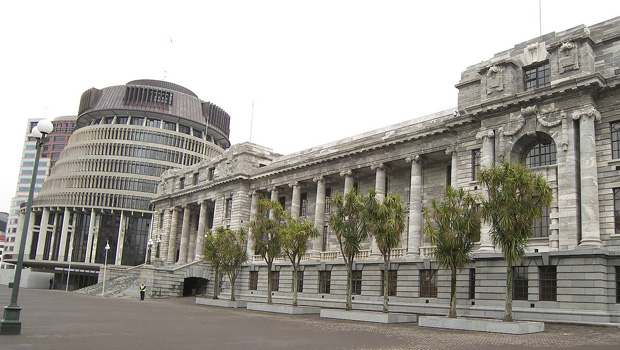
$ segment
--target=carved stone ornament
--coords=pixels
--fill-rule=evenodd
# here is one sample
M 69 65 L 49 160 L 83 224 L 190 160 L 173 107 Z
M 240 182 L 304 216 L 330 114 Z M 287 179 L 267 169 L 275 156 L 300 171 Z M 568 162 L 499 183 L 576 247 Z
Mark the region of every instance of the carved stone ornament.
M 423 157 L 419 155 L 415 154 L 405 158 L 405 161 L 409 163 L 410 162 L 420 163 L 423 161 Z
M 589 108 L 584 109 L 573 112 L 572 117 L 574 120 L 578 120 L 582 117 L 592 117 L 596 120 L 594 121 L 599 121 L 601 120 L 601 116 L 599 112 L 593 107 L 589 107 Z
M 549 121 L 545 120 L 541 114 L 538 114 L 537 116 L 537 120 L 539 124 L 543 125 L 545 127 L 549 128 L 554 127 L 562 123 L 562 118 L 560 118 L 554 121 Z
M 559 73 L 562 74 L 566 72 L 579 69 L 579 53 L 577 48 L 577 44 L 572 42 L 563 42 L 558 51 L 558 59 Z
M 547 53 L 545 42 L 540 43 L 535 43 L 531 44 L 526 47 L 521 55 L 521 60 L 524 66 L 530 65 L 534 63 L 541 62 L 547 59 L 548 51 Z
M 340 174 L 341 177 L 349 176 L 353 176 L 353 172 L 350 170 L 343 170 L 345 171 L 341 171 Z
M 495 134 L 493 130 L 483 130 L 485 131 L 481 131 L 476 134 L 476 140 L 481 140 L 485 138 L 494 138 Z
M 497 91 L 502 91 L 504 88 L 504 76 L 502 67 L 495 65 L 489 68 L 486 75 L 487 94 L 491 94 Z

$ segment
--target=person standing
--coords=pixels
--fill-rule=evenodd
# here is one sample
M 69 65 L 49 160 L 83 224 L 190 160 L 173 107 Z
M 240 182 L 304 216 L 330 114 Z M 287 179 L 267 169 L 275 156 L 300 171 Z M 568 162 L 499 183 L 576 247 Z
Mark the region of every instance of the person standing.
M 140 286 L 140 300 L 143 301 L 145 297 L 146 291 L 146 286 L 144 282 L 142 282 Z

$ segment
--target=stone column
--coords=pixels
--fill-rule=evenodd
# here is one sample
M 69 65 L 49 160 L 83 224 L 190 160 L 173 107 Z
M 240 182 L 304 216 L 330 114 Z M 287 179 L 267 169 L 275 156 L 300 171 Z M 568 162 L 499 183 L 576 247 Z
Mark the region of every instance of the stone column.
M 270 191 L 271 192 L 270 199 L 271 201 L 275 201 L 278 202 L 278 199 L 279 193 L 277 189 L 277 187 L 273 187 Z M 269 218 L 271 218 L 273 217 L 272 212 L 271 210 L 269 213 Z
M 187 262 L 189 263 L 194 261 L 196 253 L 197 227 L 196 217 L 200 214 L 195 212 L 194 213 L 191 217 L 190 222 L 190 228 L 188 249 L 187 258 Z
M 124 213 L 121 210 L 121 214 L 119 228 L 117 244 L 116 250 L 115 265 L 122 265 L 122 260 L 124 244 L 125 228 L 126 217 Z
M 291 215 L 292 220 L 293 219 L 298 219 L 299 217 L 300 212 L 301 192 L 301 188 L 299 184 L 299 182 L 295 182 L 289 185 L 292 189 Z
M 602 245 L 600 236 L 599 213 L 598 182 L 595 133 L 595 121 L 600 121 L 600 114 L 595 108 L 591 108 L 584 111 L 579 111 L 572 115 L 574 119 L 579 119 L 579 146 L 581 197 L 581 240 L 579 246 L 590 246 L 599 247 Z
M 65 252 L 67 248 L 68 229 L 70 222 L 70 213 L 69 208 L 65 208 L 64 210 L 62 227 L 61 231 L 59 248 L 58 257 L 57 261 L 68 261 L 65 258 Z
M 375 170 L 375 186 L 376 198 L 379 203 L 383 203 L 386 196 L 386 172 L 385 167 L 383 163 L 379 163 L 379 164 L 371 166 L 371 170 Z M 377 257 L 381 255 L 376 240 L 372 236 L 370 237 L 371 243 L 371 255 Z
M 314 227 L 318 230 L 319 234 L 313 241 L 312 245 L 312 249 L 315 253 L 315 254 L 322 251 L 322 241 L 323 231 L 325 220 L 325 211 L 326 189 L 325 181 L 323 177 L 318 177 L 313 179 L 317 184 L 317 190 L 315 209 L 315 214 Z
M 93 244 L 92 246 L 93 241 L 95 222 L 95 216 L 96 214 L 94 209 L 95 208 L 91 209 L 91 213 L 89 223 L 89 228 L 87 242 L 85 261 L 86 263 L 90 263 L 91 261 L 92 250 Z
M 164 209 L 164 226 L 163 231 L 161 235 L 160 250 L 160 259 L 165 262 L 167 262 L 169 240 L 171 232 L 171 225 L 174 208 Z
M 455 148 L 450 148 L 445 150 L 446 154 L 451 156 L 451 175 L 450 173 L 451 179 L 450 186 L 455 189 L 458 187 L 458 153 L 457 153 Z
M 423 188 L 422 177 L 422 157 L 418 155 L 414 155 L 405 159 L 407 162 L 411 162 L 410 195 L 409 225 L 408 229 L 407 250 L 407 255 L 416 258 L 420 256 L 420 250 L 422 230 L 422 192 Z
M 174 264 L 176 261 L 176 253 L 177 231 L 179 217 L 179 213 L 180 209 L 175 206 L 172 210 L 172 215 L 171 226 L 169 232 L 168 248 L 167 253 L 167 258 L 166 260 L 167 264 Z
M 50 216 L 50 210 L 47 208 L 43 208 L 43 213 L 41 213 L 41 224 L 39 227 L 39 241 L 37 244 L 37 251 L 36 260 L 43 260 L 43 254 L 45 251 L 45 243 L 47 236 L 47 222 Z
M 482 139 L 483 143 L 481 151 L 481 169 L 487 169 L 494 166 L 494 130 L 488 130 L 479 133 L 476 135 L 476 139 Z M 490 236 L 491 224 L 483 220 L 481 227 L 480 246 L 478 251 L 483 252 L 490 252 L 495 250 Z
M 199 202 L 200 210 L 198 228 L 196 244 L 195 255 L 194 261 L 202 261 L 204 254 L 204 240 L 206 232 L 206 228 L 207 224 L 206 222 L 207 218 L 207 200 L 203 200 Z
M 346 195 L 353 187 L 354 183 L 353 172 L 350 170 L 346 171 L 344 171 L 340 173 L 340 177 L 344 177 L 344 191 L 343 195 Z
M 183 207 L 183 216 L 182 229 L 181 233 L 180 248 L 178 263 L 181 264 L 186 264 L 187 262 L 188 243 L 189 237 L 189 229 L 191 217 L 191 209 L 188 204 Z
M 259 195 L 255 191 L 251 191 L 250 193 L 251 197 L 250 220 L 250 222 L 253 221 L 257 211 L 256 207 L 258 200 Z M 250 261 L 255 254 L 254 249 L 254 243 L 252 239 L 252 233 L 250 228 L 248 231 L 247 250 L 247 254 Z
M 93 235 L 92 249 L 91 256 L 91 260 L 93 263 L 96 261 L 98 242 L 98 235 L 100 227 L 101 220 L 101 216 L 99 215 L 100 216 L 95 215 L 95 219 Z

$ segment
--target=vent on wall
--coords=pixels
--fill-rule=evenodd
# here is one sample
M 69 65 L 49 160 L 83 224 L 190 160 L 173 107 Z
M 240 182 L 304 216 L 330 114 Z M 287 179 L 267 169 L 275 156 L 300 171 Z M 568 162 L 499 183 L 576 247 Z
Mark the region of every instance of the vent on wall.
M 127 105 L 128 104 L 162 108 L 172 106 L 173 102 L 173 93 L 171 92 L 159 90 L 147 87 L 137 86 L 126 86 L 123 103 Z

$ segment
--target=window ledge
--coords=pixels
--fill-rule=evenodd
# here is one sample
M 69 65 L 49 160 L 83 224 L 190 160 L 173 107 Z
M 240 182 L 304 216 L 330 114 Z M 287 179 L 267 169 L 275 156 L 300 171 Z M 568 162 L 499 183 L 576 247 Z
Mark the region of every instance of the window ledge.
M 607 162 L 608 167 L 609 166 L 616 166 L 620 165 L 620 159 L 612 159 Z

